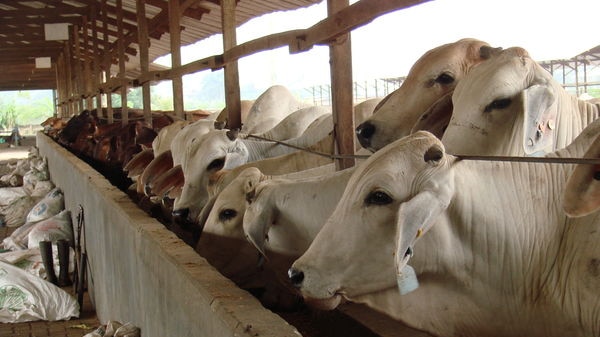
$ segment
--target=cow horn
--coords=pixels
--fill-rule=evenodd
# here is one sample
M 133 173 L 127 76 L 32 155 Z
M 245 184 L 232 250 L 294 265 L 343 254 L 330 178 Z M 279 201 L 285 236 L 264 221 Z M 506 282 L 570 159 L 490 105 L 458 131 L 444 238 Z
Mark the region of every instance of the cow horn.
M 239 131 L 239 129 L 231 129 L 226 132 L 226 134 L 229 139 L 229 140 L 233 141 L 237 138 Z
M 479 50 L 481 59 L 489 59 L 490 57 L 498 55 L 503 49 L 504 48 L 500 47 L 494 48 L 486 45 L 482 45 Z

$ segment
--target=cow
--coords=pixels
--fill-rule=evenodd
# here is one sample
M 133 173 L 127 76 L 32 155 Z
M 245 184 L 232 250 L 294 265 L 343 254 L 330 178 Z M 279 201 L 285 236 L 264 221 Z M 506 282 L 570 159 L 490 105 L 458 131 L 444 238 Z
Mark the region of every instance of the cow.
M 373 116 L 356 127 L 356 134 L 360 143 L 364 148 L 375 151 L 393 141 L 409 134 L 410 131 L 401 131 L 412 126 L 421 115 L 425 111 L 435 102 L 445 95 L 451 95 L 455 87 L 475 66 L 488 59 L 495 49 L 487 43 L 476 39 L 466 38 L 457 41 L 439 46 L 428 51 L 416 61 L 399 89 L 386 96 L 385 100 L 375 109 Z
M 333 309 L 344 299 L 367 304 L 413 327 L 438 336 L 597 336 L 600 332 L 600 304 L 597 293 L 600 282 L 598 270 L 600 213 L 569 219 L 560 206 L 565 182 L 573 169 L 573 165 L 476 161 L 463 160 L 447 153 L 441 141 L 429 132 L 419 131 L 380 149 L 355 170 L 338 205 L 308 249 L 289 269 L 289 278 L 307 301 L 322 309 Z M 556 157 L 579 157 L 600 133 L 600 122 L 596 121 L 566 148 L 549 155 Z

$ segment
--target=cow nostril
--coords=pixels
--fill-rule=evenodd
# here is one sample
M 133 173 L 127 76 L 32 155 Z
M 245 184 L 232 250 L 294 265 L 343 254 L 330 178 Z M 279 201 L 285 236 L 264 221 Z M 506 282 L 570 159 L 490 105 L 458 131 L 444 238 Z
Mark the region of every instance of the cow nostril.
M 172 211 L 173 218 L 174 217 L 180 219 L 185 219 L 188 217 L 189 213 L 189 208 L 180 208 L 182 209 L 177 209 Z
M 357 137 L 361 138 L 366 140 L 372 137 L 376 130 L 375 126 L 372 123 L 368 122 L 364 122 L 357 127 L 356 130 Z
M 299 288 L 301 285 L 304 279 L 304 273 L 294 268 L 290 268 L 288 271 L 288 276 L 291 282 L 294 287 Z

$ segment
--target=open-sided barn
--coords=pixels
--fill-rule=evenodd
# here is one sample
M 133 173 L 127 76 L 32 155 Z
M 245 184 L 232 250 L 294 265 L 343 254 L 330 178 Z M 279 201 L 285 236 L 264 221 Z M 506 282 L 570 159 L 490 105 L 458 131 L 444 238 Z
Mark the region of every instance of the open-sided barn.
M 162 199 L 152 207 L 166 207 L 174 217 L 186 218 L 191 207 L 177 209 L 178 198 L 187 192 L 184 181 L 190 177 L 189 168 L 203 173 L 203 183 L 209 187 L 193 218 L 207 219 L 216 197 L 210 189 L 219 190 L 221 182 L 236 179 L 226 171 L 253 161 L 269 160 L 271 148 L 256 150 L 262 146 L 238 137 L 246 110 L 240 96 L 238 60 L 255 53 L 287 46 L 290 53 L 302 53 L 318 45 L 329 45 L 332 101 L 330 124 L 312 124 L 327 113 L 318 111 L 310 121 L 302 120 L 303 130 L 311 130 L 313 137 L 285 136 L 321 155 L 329 150 L 331 170 L 353 169 L 359 144 L 372 151 L 396 139 L 374 147 L 363 137 L 373 135 L 364 123 L 357 131 L 361 144 L 355 140 L 355 127 L 374 111 L 403 111 L 401 105 L 422 110 L 413 118 L 426 125 L 431 117 L 447 112 L 455 84 L 473 68 L 502 52 L 479 40 L 461 41 L 460 72 L 446 69 L 432 77 L 427 72 L 438 49 L 425 55 L 431 57 L 405 79 L 425 107 L 409 100 L 408 88 L 389 96 L 363 116 L 354 110 L 350 32 L 384 14 L 424 3 L 430 0 L 336 0 L 327 0 L 328 17 L 310 27 L 267 35 L 238 45 L 235 28 L 262 14 L 308 7 L 322 0 L 21 0 L 0 2 L 0 65 L 3 69 L 0 90 L 55 89 L 56 122 L 73 134 L 37 134 L 37 147 L 47 160 L 52 181 L 64 191 L 66 209 L 85 211 L 85 246 L 89 293 L 100 321 L 118 320 L 139 326 L 144 336 L 293 336 L 310 336 L 428 336 L 362 304 L 348 303 L 341 305 L 330 323 L 338 333 L 302 326 L 302 321 L 315 319 L 308 314 L 299 320 L 296 312 L 269 310 L 252 293 L 242 289 L 191 247 L 180 232 L 182 228 L 166 226 L 142 210 L 121 188 L 89 163 L 123 167 L 137 154 L 152 148 L 160 130 L 178 120 L 177 132 L 191 124 L 196 117 L 209 120 L 193 123 L 201 132 L 176 144 L 178 149 L 165 150 L 166 162 L 158 162 L 158 156 L 145 159 L 169 174 L 160 182 L 140 173 L 136 193 Z M 227 109 L 215 121 L 226 120 L 228 131 L 220 131 L 216 149 L 228 148 L 222 157 L 210 158 L 201 166 L 189 156 L 201 146 L 210 146 L 207 135 L 216 124 L 209 113 L 184 111 L 182 77 L 191 73 L 223 69 Z M 182 64 L 181 47 L 221 33 L 224 53 Z M 173 111 L 159 115 L 151 110 L 150 84 L 171 80 L 173 92 Z M 542 66 L 551 72 L 562 71 L 565 84 L 565 69 L 574 64 L 598 65 L 600 52 L 596 47 L 569 60 L 543 62 Z M 544 140 L 535 148 L 543 133 L 556 134 L 555 115 L 535 121 L 530 147 L 545 154 L 557 150 Z M 253 232 L 257 268 L 263 268 L 266 254 L 262 249 L 268 233 Z M 248 206 L 258 197 L 258 184 L 272 177 L 262 176 L 242 187 Z M 128 89 L 142 87 L 143 110 L 127 109 Z M 586 114 L 577 129 L 578 133 L 598 116 L 598 106 L 579 104 Z M 505 97 L 484 106 L 486 112 L 503 109 L 512 103 Z M 445 114 L 445 124 L 425 127 L 441 138 L 451 116 Z M 151 193 L 166 178 L 177 182 L 158 196 Z M 284 165 L 274 160 L 259 168 L 278 167 L 268 174 L 285 174 Z M 384 194 L 370 194 L 365 203 L 388 203 Z M 171 54 L 171 68 L 151 62 L 158 57 Z M 291 99 L 284 104 L 292 112 L 306 107 Z M 598 277 L 598 256 L 589 265 L 591 277 Z M 110 93 L 120 93 L 122 108 L 114 108 Z M 524 66 L 530 59 L 525 50 L 516 50 Z M 439 331 L 425 323 L 411 325 L 435 333 Z M 429 165 L 440 159 L 427 152 L 424 158 Z M 521 103 L 534 102 L 546 107 L 546 100 L 522 99 Z M 586 80 L 576 77 L 575 89 L 589 84 Z M 238 214 L 217 213 L 221 222 Z M 300 284 L 304 281 L 290 270 L 292 282 Z M 397 127 L 406 133 L 413 131 L 411 124 Z M 94 124 L 92 117 L 107 121 L 107 125 Z M 568 145 L 576 133 L 560 139 Z M 232 154 L 246 157 L 228 162 Z M 552 82 L 549 77 L 530 86 Z M 443 88 L 430 95 L 427 88 Z M 464 96 L 460 106 L 470 106 Z M 176 225 L 186 227 L 186 220 Z M 286 127 L 297 127 L 292 121 Z

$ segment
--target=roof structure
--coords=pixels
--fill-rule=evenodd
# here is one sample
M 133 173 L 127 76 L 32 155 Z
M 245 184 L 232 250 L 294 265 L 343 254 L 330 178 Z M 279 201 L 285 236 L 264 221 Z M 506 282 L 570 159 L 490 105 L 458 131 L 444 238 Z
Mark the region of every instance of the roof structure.
M 542 67 L 547 70 L 569 91 L 577 95 L 587 93 L 589 88 L 597 88 L 600 84 L 599 69 L 600 71 L 600 44 L 590 49 L 568 59 L 563 59 L 543 61 L 539 62 Z
M 95 44 L 99 53 L 105 58 L 109 57 L 110 64 L 117 64 L 117 47 L 120 34 L 126 43 L 126 77 L 135 78 L 141 73 L 140 66 L 138 39 L 137 7 L 139 0 L 1 0 L 0 6 L 0 67 L 3 73 L 0 79 L 0 90 L 53 89 L 57 87 L 56 74 L 57 70 L 56 66 L 59 55 L 65 51 L 66 40 L 46 40 L 46 34 L 62 27 L 69 27 L 67 33 L 77 35 L 81 53 L 79 57 L 83 60 L 94 57 L 86 53 Z M 178 0 L 182 14 L 180 22 L 180 46 L 188 45 L 222 32 L 221 0 Z M 169 0 L 144 0 L 150 41 L 149 56 L 150 61 L 172 52 L 169 31 Z M 323 0 L 237 0 L 235 19 L 238 26 L 255 17 L 272 12 L 297 9 L 321 2 Z M 39 65 L 43 58 L 50 58 L 50 68 L 36 67 L 36 57 Z M 161 70 L 157 64 L 151 64 L 149 70 Z

